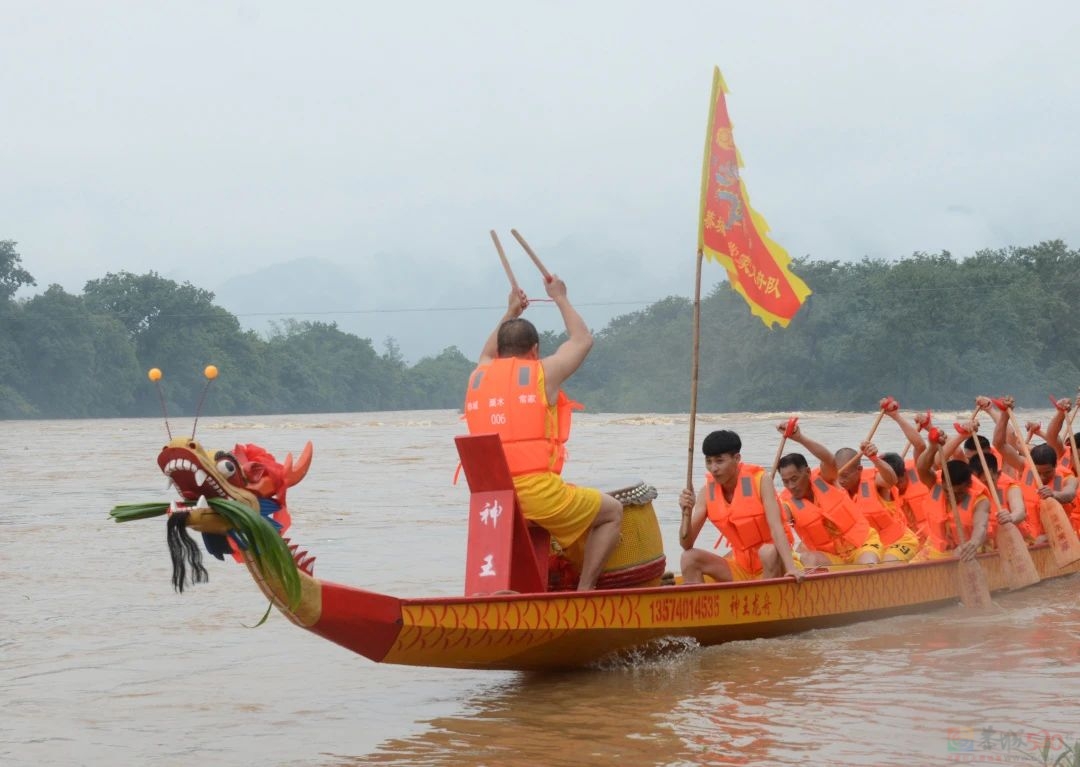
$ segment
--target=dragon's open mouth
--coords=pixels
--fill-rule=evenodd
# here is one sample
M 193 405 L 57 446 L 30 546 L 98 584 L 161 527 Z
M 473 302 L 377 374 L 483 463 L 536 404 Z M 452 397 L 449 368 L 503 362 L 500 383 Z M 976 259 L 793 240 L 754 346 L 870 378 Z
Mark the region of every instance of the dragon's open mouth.
M 233 498 L 214 474 L 208 471 L 193 452 L 180 448 L 165 448 L 158 457 L 158 462 L 162 472 L 170 479 L 172 485 L 185 500 L 194 501 L 200 496 L 224 498 Z

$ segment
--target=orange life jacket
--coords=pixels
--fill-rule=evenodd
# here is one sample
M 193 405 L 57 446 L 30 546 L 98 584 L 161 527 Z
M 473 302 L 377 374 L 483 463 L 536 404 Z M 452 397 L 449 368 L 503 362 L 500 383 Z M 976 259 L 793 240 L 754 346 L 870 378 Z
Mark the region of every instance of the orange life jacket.
M 908 482 L 904 493 L 899 496 L 900 507 L 904 514 L 907 525 L 917 536 L 921 544 L 926 542 L 929 532 L 929 525 L 928 521 L 932 513 L 928 507 L 937 503 L 930 497 L 930 489 L 919 480 L 913 461 L 909 460 L 905 464 L 905 472 Z
M 997 492 L 1001 509 L 1011 513 L 1011 509 L 1008 500 L 1008 492 L 1011 487 L 1020 487 L 1019 481 L 1015 478 L 999 472 L 996 483 Z M 1025 519 L 1016 525 L 1026 539 L 1033 539 L 1030 522 L 1030 516 L 1025 512 Z M 988 527 L 988 539 L 995 537 L 998 526 L 996 515 L 992 506 L 990 512 L 990 521 Z
M 1045 534 L 1040 515 L 1040 499 L 1038 495 L 1035 477 L 1031 469 L 1027 467 L 1018 481 L 1024 498 L 1027 519 L 1032 537 L 1037 537 Z M 1050 485 L 1054 491 L 1062 490 L 1065 480 L 1074 475 L 1059 465 L 1055 469 L 1055 475 Z M 1062 505 L 1067 515 L 1071 516 L 1080 513 L 1080 505 L 1075 497 L 1074 500 Z
M 866 542 L 870 527 L 869 523 L 845 490 L 824 481 L 815 469 L 811 482 L 815 500 L 804 499 L 796 500 L 786 488 L 781 494 L 781 503 L 794 521 L 795 531 L 808 549 L 846 556 Z
M 887 547 L 901 538 L 907 530 L 907 525 L 898 506 L 898 494 L 890 487 L 888 500 L 881 497 L 876 483 L 877 471 L 874 467 L 864 467 L 861 472 L 859 485 L 852 500 L 857 508 L 862 511 L 868 522 L 878 531 L 883 547 Z
M 581 408 L 580 404 L 572 401 L 560 389 L 556 405 L 549 405 L 545 392 L 543 369 L 539 361 L 510 357 L 496 359 L 475 369 L 468 380 L 465 403 L 465 417 L 470 434 L 495 433 L 499 435 L 512 476 L 548 471 L 561 473 L 566 457 L 565 444 L 569 437 L 572 410 Z
M 708 518 L 713 522 L 727 540 L 738 564 L 747 571 L 755 573 L 762 571 L 762 567 L 758 550 L 764 544 L 773 542 L 760 492 L 760 484 L 765 469 L 756 465 L 741 463 L 737 483 L 730 502 L 725 499 L 723 489 L 711 474 L 706 474 L 706 509 Z M 789 544 L 793 541 L 792 533 L 784 524 Z
M 935 502 L 931 508 L 932 514 L 928 521 L 929 541 L 934 548 L 943 552 L 952 550 L 959 544 L 956 537 L 955 520 L 949 502 L 947 489 L 941 481 L 931 490 L 931 497 Z M 975 477 L 971 477 L 971 486 L 965 495 L 956 499 L 965 541 L 970 540 L 973 530 L 973 514 L 978 501 L 985 499 L 989 504 L 990 500 L 986 486 Z

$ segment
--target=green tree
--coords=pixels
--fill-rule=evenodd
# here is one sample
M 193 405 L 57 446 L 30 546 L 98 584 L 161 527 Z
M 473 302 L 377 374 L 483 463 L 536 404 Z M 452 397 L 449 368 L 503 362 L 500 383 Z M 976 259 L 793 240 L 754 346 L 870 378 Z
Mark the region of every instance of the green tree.
M 44 293 L 28 300 L 23 308 L 23 318 L 17 338 L 23 352 L 29 385 L 24 394 L 38 414 L 48 417 L 116 416 L 130 411 L 134 388 L 140 377 L 133 349 L 122 326 L 112 317 L 91 314 L 80 297 L 68 294 L 59 285 L 51 285 Z
M 214 364 L 223 372 L 234 372 L 217 383 L 214 396 L 205 400 L 204 413 L 240 413 L 265 412 L 267 400 L 273 401 L 273 391 L 267 391 L 266 357 L 256 335 L 242 330 L 236 317 L 213 303 L 214 294 L 186 282 L 179 284 L 152 272 L 142 275 L 121 272 L 87 282 L 83 293 L 90 310 L 110 315 L 123 325 L 133 342 L 139 365 L 145 370 L 156 367 L 163 370 L 162 387 L 170 414 L 193 413 L 206 386 L 203 371 L 208 364 Z M 148 415 L 159 411 L 158 397 L 148 385 L 137 390 L 135 408 L 140 415 Z
M 21 267 L 21 258 L 16 249 L 16 242 L 9 240 L 0 240 L 0 302 L 10 301 L 19 287 L 36 285 L 36 281 L 26 270 Z

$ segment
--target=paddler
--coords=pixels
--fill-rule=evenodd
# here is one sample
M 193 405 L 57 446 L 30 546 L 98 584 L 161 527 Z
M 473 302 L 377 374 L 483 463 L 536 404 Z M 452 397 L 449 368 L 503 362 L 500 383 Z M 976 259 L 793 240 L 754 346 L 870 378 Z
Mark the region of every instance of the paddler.
M 901 500 L 896 489 L 898 476 L 891 464 L 878 454 L 877 446 L 870 442 L 863 442 L 858 453 L 850 448 L 843 448 L 835 453 L 835 462 L 844 468 L 838 473 L 837 484 L 848 493 L 849 497 L 878 533 L 882 549 L 881 560 L 908 562 L 915 556 L 920 547 L 918 536 L 909 526 L 901 505 Z M 872 465 L 865 467 L 861 465 L 861 456 L 865 456 Z
M 913 449 L 913 458 L 905 459 L 901 454 L 893 452 L 886 453 L 881 457 L 893 470 L 897 478 L 895 488 L 898 498 L 898 505 L 902 512 L 909 530 L 914 532 L 918 541 L 917 551 L 925 544 L 928 533 L 927 521 L 928 517 L 927 504 L 931 502 L 929 489 L 919 481 L 916 469 L 916 461 L 927 446 L 919 431 L 930 427 L 930 412 L 917 414 L 910 420 L 903 416 L 898 406 L 890 407 L 884 398 L 881 404 L 886 415 L 896 422 Z
M 998 420 L 993 437 L 993 444 L 1006 466 L 1010 466 L 1017 472 L 1021 491 L 1023 493 L 1029 528 L 1037 544 L 1047 540 L 1040 513 L 1040 499 L 1053 498 L 1059 502 L 1071 519 L 1078 514 L 1076 499 L 1078 485 L 1076 477 L 1066 470 L 1058 466 L 1058 455 L 1048 442 L 1030 447 L 1030 453 L 1034 467 L 1042 486 L 1037 488 L 1035 478 L 1027 464 L 1026 459 L 1009 440 L 1009 418 L 1003 417 Z M 1002 397 L 1001 402 L 1007 408 L 1013 408 L 1014 401 L 1012 397 Z
M 977 455 L 970 462 L 972 474 L 997 495 L 999 511 L 995 519 L 991 518 L 988 528 L 988 538 L 994 539 L 992 527 L 995 521 L 997 525 L 1012 524 L 1017 526 L 1026 541 L 1031 542 L 1033 538 L 1027 519 L 1026 508 L 1019 482 L 1011 476 L 1001 473 L 997 457 L 993 454 L 984 451 L 984 457 L 990 476 L 986 477 L 981 461 Z
M 683 549 L 681 567 L 684 583 L 702 583 L 705 575 L 717 581 L 740 581 L 788 576 L 801 580 L 803 574 L 793 558 L 791 532 L 783 522 L 775 490 L 768 472 L 760 466 L 741 462 L 741 438 L 733 431 L 721 430 L 710 433 L 702 442 L 707 474 L 705 484 L 696 496 L 691 489 L 683 489 L 679 500 L 682 516 L 680 543 Z M 722 556 L 693 546 L 707 519 L 715 525 L 731 547 L 731 553 Z
M 882 546 L 879 534 L 852 500 L 847 491 L 836 484 L 838 474 L 835 456 L 821 444 L 807 436 L 801 428 L 796 428 L 788 438 L 803 446 L 820 461 L 820 467 L 811 470 L 803 453 L 788 453 L 777 463 L 784 489 L 780 495 L 781 506 L 786 518 L 792 520 L 801 542 L 799 553 L 803 564 L 808 567 L 842 564 L 875 564 L 881 561 Z M 788 428 L 786 424 L 780 427 L 782 432 Z M 862 447 L 873 447 L 868 442 Z
M 967 435 L 975 431 L 978 426 L 969 428 L 966 434 L 958 433 L 947 439 L 943 431 L 935 427 L 931 428 L 927 438 L 928 447 L 917 460 L 917 471 L 921 482 L 928 488 L 935 503 L 929 505 L 928 541 L 915 559 L 940 559 L 955 556 L 969 562 L 987 541 L 990 503 L 987 488 L 972 474 L 971 467 L 966 461 L 957 459 L 948 460 L 946 464 L 947 478 L 941 476 L 937 468 L 939 453 L 952 456 Z M 953 507 L 953 498 L 961 521 L 964 543 L 959 545 Z
M 470 434 L 498 433 L 524 516 L 549 531 L 554 539 L 565 549 L 587 534 L 578 589 L 593 590 L 605 564 L 617 546 L 621 532 L 622 503 L 596 489 L 567 484 L 561 476 L 570 428 L 571 410 L 579 405 L 571 401 L 562 390 L 563 383 L 579 368 L 592 347 L 593 337 L 581 316 L 568 301 L 566 284 L 554 274 L 545 283 L 546 292 L 560 310 L 568 338 L 551 355 L 540 359 L 538 332 L 531 322 L 520 317 L 528 303 L 523 290 L 511 289 L 506 313 L 485 343 L 476 369 L 471 374 L 466 392 L 465 415 Z

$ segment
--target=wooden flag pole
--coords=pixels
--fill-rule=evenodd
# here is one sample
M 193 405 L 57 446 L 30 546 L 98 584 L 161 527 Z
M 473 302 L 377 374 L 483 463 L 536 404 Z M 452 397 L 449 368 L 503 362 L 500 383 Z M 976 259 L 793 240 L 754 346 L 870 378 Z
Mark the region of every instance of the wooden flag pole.
M 703 252 L 700 248 L 697 252 L 693 309 L 692 350 L 691 389 L 688 433 L 688 456 L 686 478 L 686 488 L 693 492 L 693 478 L 696 418 L 699 372 L 700 342 L 700 308 L 701 278 L 703 258 Z M 680 541 L 687 540 L 689 536 L 690 520 L 687 515 L 682 515 L 680 527 Z

